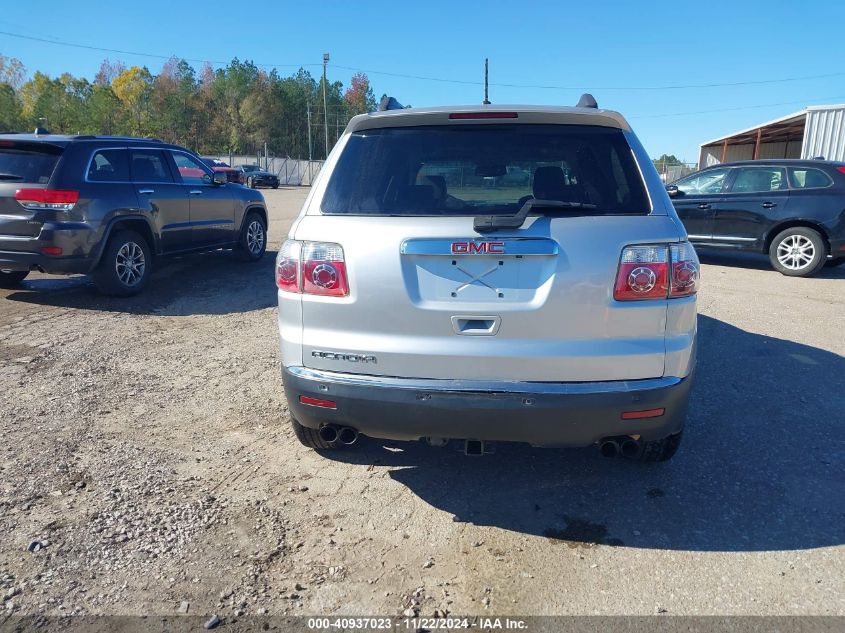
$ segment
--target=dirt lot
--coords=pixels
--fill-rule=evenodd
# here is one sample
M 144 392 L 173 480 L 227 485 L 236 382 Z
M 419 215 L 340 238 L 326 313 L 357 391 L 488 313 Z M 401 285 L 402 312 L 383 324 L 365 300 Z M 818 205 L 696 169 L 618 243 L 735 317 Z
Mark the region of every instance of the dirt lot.
M 259 265 L 237 264 L 227 252 L 187 257 L 160 265 L 146 294 L 130 300 L 101 298 L 86 279 L 33 275 L 20 290 L 0 293 L 0 613 L 176 614 L 185 601 L 190 614 L 385 614 L 450 612 L 468 614 L 845 614 L 845 267 L 808 280 L 784 278 L 756 257 L 704 257 L 698 379 L 684 443 L 673 462 L 652 467 L 601 458 L 596 451 L 533 450 L 523 446 L 497 445 L 493 455 L 468 459 L 453 448 L 363 441 L 353 450 L 322 457 L 298 445 L 289 429 L 279 376 L 273 257 L 306 191 L 267 191 L 271 214 L 271 251 Z

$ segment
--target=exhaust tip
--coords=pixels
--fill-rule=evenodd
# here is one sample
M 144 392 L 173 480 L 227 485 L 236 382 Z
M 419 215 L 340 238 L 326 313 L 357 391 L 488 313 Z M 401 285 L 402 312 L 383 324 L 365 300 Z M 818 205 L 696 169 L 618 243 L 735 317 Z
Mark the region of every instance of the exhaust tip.
M 338 438 L 338 429 L 333 425 L 325 425 L 319 428 L 319 435 L 322 440 L 328 443 L 334 443 Z
M 613 440 L 608 440 L 601 443 L 600 447 L 600 451 L 601 455 L 605 457 L 612 458 L 617 456 L 619 452 L 619 448 L 617 442 Z
M 621 442 L 620 451 L 623 457 L 631 459 L 635 459 L 640 456 L 642 449 L 640 442 L 632 439 L 628 439 Z
M 479 440 L 465 440 L 465 455 L 470 456 L 479 456 L 483 455 L 484 451 L 484 445 L 483 441 Z
M 359 435 L 358 431 L 350 427 L 342 427 L 337 434 L 337 438 L 342 444 L 346 445 L 350 445 L 354 444 L 357 440 Z

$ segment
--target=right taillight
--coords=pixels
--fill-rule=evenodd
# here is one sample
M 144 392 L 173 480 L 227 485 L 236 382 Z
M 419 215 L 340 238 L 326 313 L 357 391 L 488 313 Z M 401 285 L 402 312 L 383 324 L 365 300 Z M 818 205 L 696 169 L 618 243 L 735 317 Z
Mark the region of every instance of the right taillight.
M 339 244 L 334 243 L 287 240 L 279 251 L 276 264 L 276 283 L 279 288 L 286 291 L 325 296 L 340 297 L 349 295 L 349 289 L 343 249 Z
M 683 242 L 670 245 L 671 279 L 669 297 L 681 297 L 696 294 L 700 272 L 699 261 L 692 245 L 688 242 Z
M 674 298 L 692 295 L 696 292 L 699 274 L 699 263 L 693 247 L 686 241 L 678 244 L 644 245 L 630 246 L 623 249 L 614 288 L 614 299 L 621 301 Z

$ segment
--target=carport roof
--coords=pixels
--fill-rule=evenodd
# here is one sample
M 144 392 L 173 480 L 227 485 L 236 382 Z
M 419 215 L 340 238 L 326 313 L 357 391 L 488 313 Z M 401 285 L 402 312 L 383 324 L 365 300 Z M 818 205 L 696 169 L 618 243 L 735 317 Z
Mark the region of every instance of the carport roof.
M 760 142 L 764 143 L 793 140 L 803 135 L 807 113 L 810 107 L 801 111 L 724 136 L 714 140 L 702 143 L 702 147 L 714 145 L 720 145 L 727 141 L 729 145 L 754 144 L 758 139 L 758 130 L 760 130 Z M 822 106 L 826 109 L 833 106 Z

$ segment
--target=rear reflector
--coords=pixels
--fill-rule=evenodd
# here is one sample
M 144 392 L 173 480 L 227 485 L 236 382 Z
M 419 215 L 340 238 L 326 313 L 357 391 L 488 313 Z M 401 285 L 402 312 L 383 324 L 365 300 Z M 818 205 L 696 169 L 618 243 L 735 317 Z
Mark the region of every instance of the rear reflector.
M 450 113 L 449 119 L 454 120 L 490 119 L 514 119 L 518 118 L 518 113 L 514 112 L 490 112 L 484 111 L 482 112 Z
M 838 165 L 837 170 L 843 173 L 845 173 L 845 166 L 839 166 Z
M 665 408 L 657 408 L 648 410 L 623 412 L 621 415 L 621 419 L 638 419 L 660 417 L 665 413 Z
M 52 256 L 57 256 L 62 255 L 63 251 L 62 247 L 52 246 L 44 247 L 40 249 L 41 254 Z
M 329 409 L 337 409 L 337 404 L 333 401 L 315 398 L 307 396 L 300 396 L 299 399 L 300 403 L 312 406 Z
M 79 192 L 68 190 L 36 189 L 18 189 L 15 194 L 15 199 L 25 208 L 33 210 L 38 209 L 59 210 L 64 211 L 71 210 L 79 198 Z

